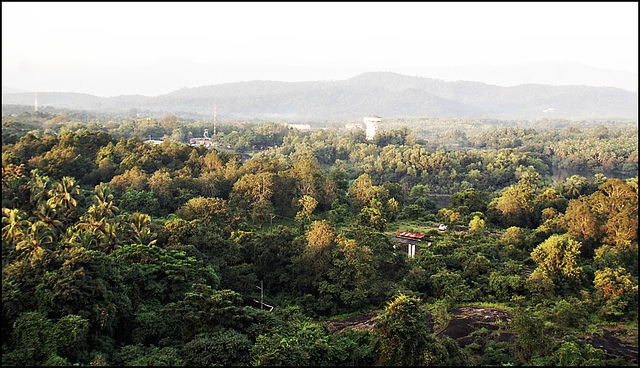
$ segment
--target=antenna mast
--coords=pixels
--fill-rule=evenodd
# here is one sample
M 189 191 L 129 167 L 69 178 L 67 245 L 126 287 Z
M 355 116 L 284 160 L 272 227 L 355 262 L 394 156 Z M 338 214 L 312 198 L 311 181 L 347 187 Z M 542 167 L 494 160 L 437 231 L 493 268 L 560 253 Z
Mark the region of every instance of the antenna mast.
M 217 135 L 216 134 L 216 123 L 217 119 L 216 112 L 217 107 L 218 106 L 214 105 L 214 117 L 213 121 L 214 123 L 214 127 L 213 136 Z

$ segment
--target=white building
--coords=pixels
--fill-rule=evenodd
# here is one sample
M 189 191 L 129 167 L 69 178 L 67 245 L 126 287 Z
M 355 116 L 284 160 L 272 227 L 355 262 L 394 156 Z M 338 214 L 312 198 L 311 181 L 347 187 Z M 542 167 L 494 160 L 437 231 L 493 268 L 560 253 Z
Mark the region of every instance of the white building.
M 366 127 L 366 136 L 367 140 L 373 140 L 377 128 L 377 124 L 381 122 L 381 117 L 373 115 L 363 117 L 363 121 Z
M 291 129 L 306 130 L 310 130 L 311 128 L 310 124 L 287 124 L 287 127 Z

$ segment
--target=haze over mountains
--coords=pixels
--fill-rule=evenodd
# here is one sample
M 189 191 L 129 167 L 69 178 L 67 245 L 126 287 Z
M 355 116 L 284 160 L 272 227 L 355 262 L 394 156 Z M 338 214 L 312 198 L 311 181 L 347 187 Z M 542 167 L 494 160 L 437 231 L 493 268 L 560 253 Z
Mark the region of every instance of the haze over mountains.
M 263 80 L 291 82 L 341 80 L 366 72 L 388 71 L 411 76 L 419 76 L 447 81 L 476 81 L 506 87 L 533 83 L 555 85 L 579 85 L 615 87 L 638 92 L 638 74 L 626 71 L 597 68 L 573 62 L 554 61 L 511 65 L 487 65 L 479 64 L 460 66 L 410 66 L 388 70 L 364 69 L 360 67 L 329 65 L 322 67 L 301 67 L 285 65 L 222 64 L 210 65 L 173 57 L 166 57 L 151 64 L 128 68 L 103 68 L 95 66 L 71 65 L 48 68 L 25 64 L 11 68 L 3 65 L 3 94 L 5 87 L 25 92 L 70 92 L 85 93 L 103 97 L 136 94 L 148 96 L 158 96 L 178 89 L 242 81 Z
M 210 118 L 216 105 L 218 117 L 245 118 L 351 118 L 368 114 L 387 116 L 449 116 L 491 118 L 637 118 L 637 73 L 599 69 L 573 63 L 539 63 L 500 67 L 487 66 L 438 68 L 405 68 L 409 73 L 372 72 L 358 73 L 355 68 L 316 68 L 313 72 L 308 68 L 266 67 L 260 70 L 247 66 L 212 66 L 173 59 L 135 70 L 130 69 L 101 74 L 79 69 L 72 74 L 80 92 L 82 83 L 106 90 L 111 88 L 113 97 L 101 97 L 87 93 L 51 92 L 56 89 L 28 90 L 29 82 L 19 86 L 8 84 L 14 80 L 10 75 L 3 79 L 3 104 L 34 105 L 34 92 L 38 92 L 38 105 L 118 114 L 135 111 L 151 116 L 172 113 L 183 117 Z M 168 86 L 173 89 L 161 94 L 116 95 L 114 90 L 131 90 L 132 86 L 139 86 L 138 90 L 157 91 Z M 64 78 L 64 73 L 47 80 L 51 86 L 63 84 L 57 79 Z M 480 75 L 494 83 L 470 81 Z M 317 76 L 313 81 L 295 81 L 310 76 Z M 418 74 L 441 76 L 432 78 L 413 76 Z M 259 75 L 273 78 L 259 80 Z

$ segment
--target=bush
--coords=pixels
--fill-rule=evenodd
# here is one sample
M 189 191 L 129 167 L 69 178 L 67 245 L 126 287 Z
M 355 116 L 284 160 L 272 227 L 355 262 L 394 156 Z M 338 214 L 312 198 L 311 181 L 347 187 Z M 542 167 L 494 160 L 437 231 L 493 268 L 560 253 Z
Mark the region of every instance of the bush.
M 220 329 L 214 332 L 201 334 L 186 344 L 181 350 L 181 352 L 187 365 L 204 366 L 220 365 L 229 366 L 236 366 L 249 365 L 250 359 L 249 352 L 252 346 L 251 342 L 246 335 L 232 329 Z

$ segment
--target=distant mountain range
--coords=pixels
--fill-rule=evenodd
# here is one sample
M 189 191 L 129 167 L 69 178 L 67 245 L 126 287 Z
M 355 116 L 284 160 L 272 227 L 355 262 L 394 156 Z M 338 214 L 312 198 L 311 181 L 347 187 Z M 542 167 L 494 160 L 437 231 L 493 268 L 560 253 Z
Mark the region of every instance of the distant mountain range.
M 38 92 L 38 105 L 114 114 L 138 112 L 151 116 L 160 116 L 169 112 L 181 117 L 212 118 L 215 105 L 218 118 L 286 118 L 290 119 L 351 118 L 372 114 L 384 116 L 416 116 L 498 118 L 505 119 L 559 118 L 578 119 L 607 118 L 637 118 L 638 93 L 619 88 L 578 85 L 561 86 L 538 84 L 527 84 L 505 87 L 478 82 L 461 81 L 447 82 L 442 80 L 384 72 L 367 72 L 345 80 L 299 82 L 255 81 L 218 84 L 191 88 L 182 88 L 169 93 L 153 97 L 138 95 L 99 97 L 88 94 L 57 92 Z M 3 88 L 3 104 L 34 105 L 34 93 L 12 93 Z
M 550 61 L 503 65 L 470 64 L 466 65 L 432 66 L 418 65 L 392 68 L 384 70 L 344 65 L 301 66 L 274 64 L 208 64 L 175 57 L 164 57 L 146 65 L 126 67 L 109 67 L 82 65 L 38 65 L 22 64 L 15 66 L 2 64 L 2 87 L 18 88 L 26 92 L 71 92 L 86 93 L 102 97 L 137 94 L 148 96 L 158 96 L 178 89 L 242 81 L 263 80 L 292 82 L 305 81 L 331 81 L 347 79 L 361 73 L 382 71 L 449 81 L 474 81 L 506 87 L 524 84 L 576 85 L 622 88 L 632 92 L 638 92 L 638 73 L 621 70 L 599 68 L 569 61 Z

